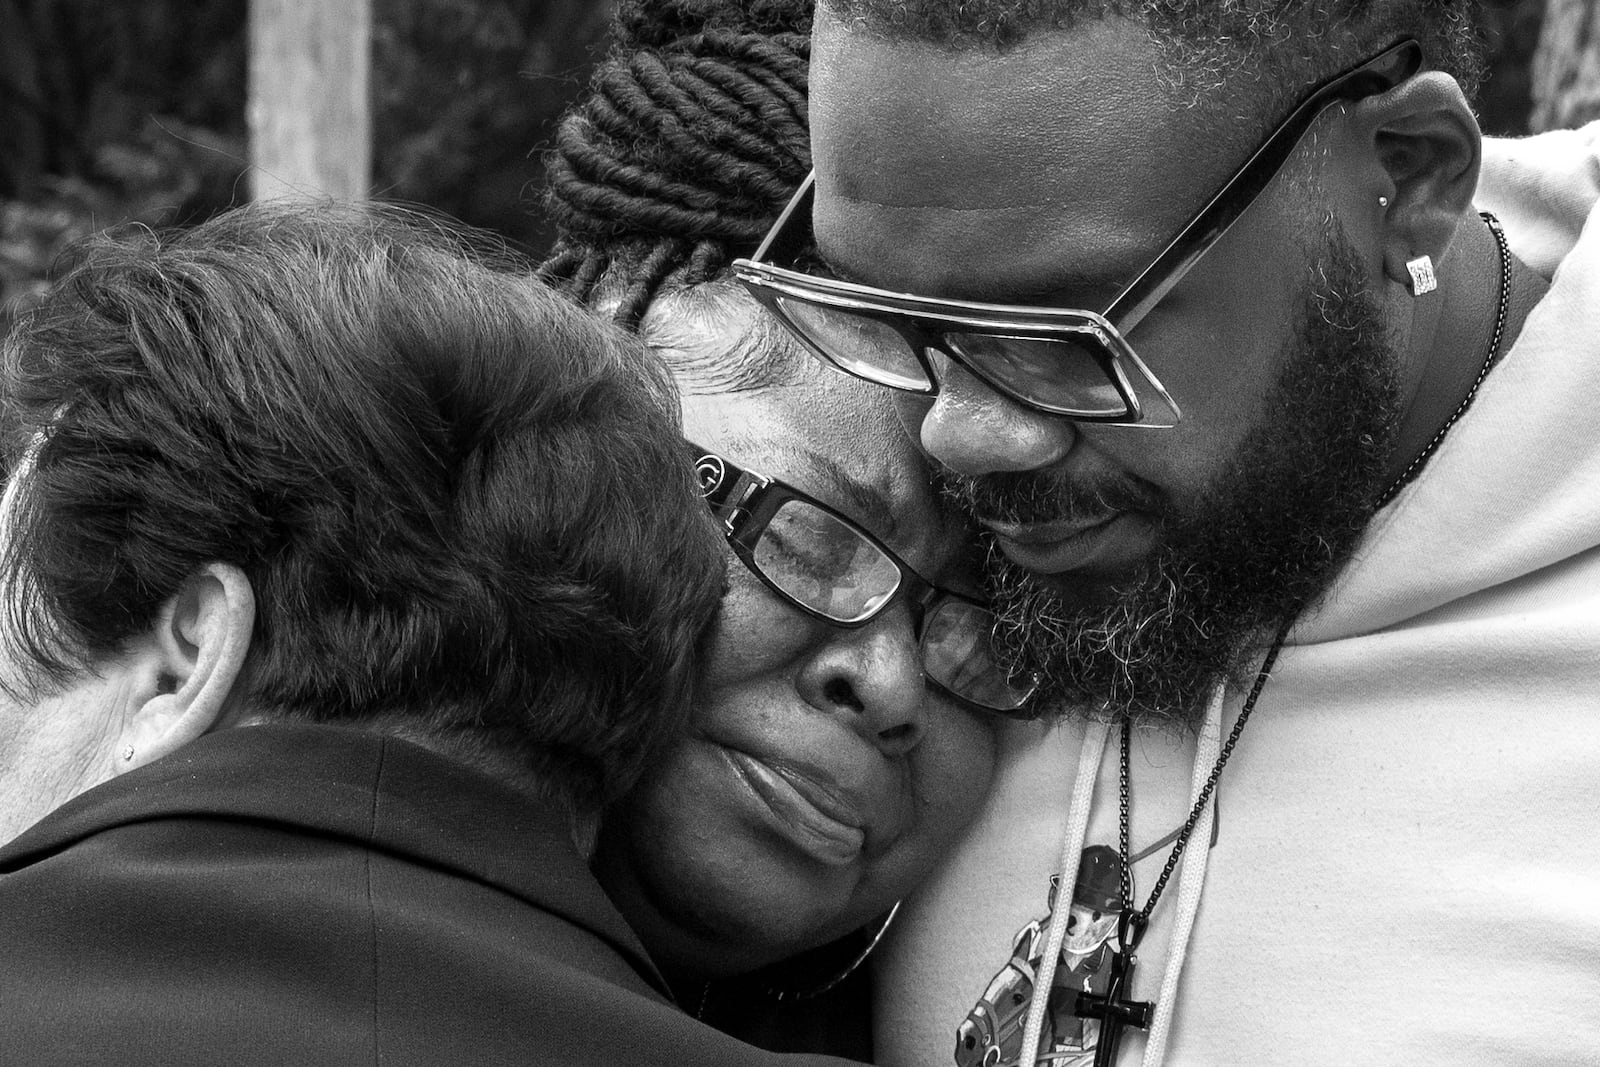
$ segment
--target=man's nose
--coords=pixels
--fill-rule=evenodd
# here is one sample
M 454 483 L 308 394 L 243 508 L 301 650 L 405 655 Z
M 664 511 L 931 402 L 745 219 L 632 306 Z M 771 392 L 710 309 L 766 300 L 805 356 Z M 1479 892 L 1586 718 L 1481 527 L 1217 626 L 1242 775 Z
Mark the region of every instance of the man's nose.
M 920 440 L 924 451 L 957 474 L 973 476 L 996 472 L 1033 470 L 1050 466 L 1065 458 L 1076 440 L 1078 432 L 1069 420 L 1032 412 L 1002 396 L 943 353 L 930 352 L 940 391 L 921 421 Z
M 797 680 L 803 699 L 820 710 L 843 717 L 847 724 L 887 757 L 906 754 L 921 741 L 926 725 L 927 688 L 918 644 L 914 638 L 909 610 L 899 603 L 867 625 L 856 630 L 835 630 L 803 667 Z

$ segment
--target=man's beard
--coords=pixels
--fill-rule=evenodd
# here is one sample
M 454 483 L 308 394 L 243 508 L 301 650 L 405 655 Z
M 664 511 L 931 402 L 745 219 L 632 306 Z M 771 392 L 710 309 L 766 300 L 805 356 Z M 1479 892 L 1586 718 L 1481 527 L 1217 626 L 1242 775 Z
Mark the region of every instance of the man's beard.
M 1208 488 L 1180 508 L 1147 486 L 1126 479 L 1095 486 L 1070 486 L 1047 470 L 965 478 L 943 474 L 943 488 L 960 506 L 982 517 L 1027 522 L 1132 509 L 1156 517 L 1159 545 L 1140 571 L 1091 598 L 1064 588 L 1071 577 L 1031 574 L 990 546 L 986 578 L 997 616 L 995 650 L 1003 663 L 1042 679 L 1036 700 L 1118 720 L 1198 722 L 1213 688 L 1224 679 L 1239 681 L 1242 668 L 1328 586 L 1375 512 L 1398 431 L 1399 384 L 1381 310 L 1366 287 L 1364 267 L 1349 241 L 1330 220 L 1282 370 L 1262 402 L 1258 421 Z

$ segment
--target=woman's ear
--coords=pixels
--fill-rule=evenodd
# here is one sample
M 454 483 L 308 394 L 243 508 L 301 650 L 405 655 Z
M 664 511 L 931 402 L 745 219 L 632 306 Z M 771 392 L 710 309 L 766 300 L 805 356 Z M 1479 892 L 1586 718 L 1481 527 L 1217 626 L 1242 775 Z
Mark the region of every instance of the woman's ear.
M 154 657 L 158 680 L 153 692 L 128 714 L 118 740 L 116 766 L 119 772 L 142 766 L 173 752 L 213 729 L 221 720 L 243 671 L 254 628 L 255 610 L 252 586 L 242 570 L 232 565 L 213 563 L 192 574 L 162 607 L 147 645 Z
M 1358 104 L 1350 113 L 1371 145 L 1385 178 L 1382 233 L 1384 274 L 1391 280 L 1410 287 L 1413 278 L 1407 264 L 1425 255 L 1435 264 L 1442 261 L 1461 220 L 1469 214 L 1481 164 L 1481 133 L 1463 91 L 1452 76 L 1431 70 L 1410 79 L 1393 90 Z

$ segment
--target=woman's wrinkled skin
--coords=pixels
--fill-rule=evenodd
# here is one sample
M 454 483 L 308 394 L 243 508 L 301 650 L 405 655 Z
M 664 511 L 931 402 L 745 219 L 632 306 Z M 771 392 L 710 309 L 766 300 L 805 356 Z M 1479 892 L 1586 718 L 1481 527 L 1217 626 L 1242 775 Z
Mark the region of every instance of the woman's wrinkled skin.
M 819 945 L 873 921 L 924 877 L 973 817 L 990 781 L 994 752 L 991 722 L 925 682 L 910 613 L 899 602 L 862 629 L 844 630 L 810 619 L 772 593 L 729 552 L 729 584 L 690 734 L 607 822 L 596 866 L 619 905 L 658 961 L 678 975 L 706 977 L 741 973 Z M 691 314 L 669 301 L 646 330 L 680 371 L 686 436 L 740 464 L 785 481 L 856 518 L 924 576 L 949 587 L 972 590 L 966 530 L 937 506 L 923 461 L 908 443 L 882 393 L 817 365 L 791 351 L 755 351 L 787 344 L 745 299 L 723 297 Z M 730 359 L 760 359 L 781 384 L 729 392 L 727 375 L 702 372 Z

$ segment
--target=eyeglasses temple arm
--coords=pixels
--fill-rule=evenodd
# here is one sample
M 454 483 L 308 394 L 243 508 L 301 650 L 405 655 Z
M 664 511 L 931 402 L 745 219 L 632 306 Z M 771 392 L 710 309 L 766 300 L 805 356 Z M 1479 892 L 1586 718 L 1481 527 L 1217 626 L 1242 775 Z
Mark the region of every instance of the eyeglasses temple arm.
M 1269 138 L 1195 216 L 1152 263 L 1124 289 L 1103 314 L 1124 333 L 1134 328 L 1183 278 L 1208 249 L 1228 231 L 1271 182 L 1312 124 L 1329 106 L 1342 101 L 1354 101 L 1389 90 L 1421 70 L 1424 61 L 1420 43 L 1410 37 L 1321 86 L 1302 101 Z
M 748 513 L 744 505 L 755 492 L 770 483 L 770 478 L 745 469 L 718 455 L 691 443 L 690 450 L 694 457 L 696 478 L 707 506 L 729 532 L 734 531 L 736 516 Z
M 810 234 L 810 212 L 816 172 L 810 171 L 805 177 L 777 219 L 751 257 L 752 261 L 759 263 L 771 261 L 773 256 L 787 252 L 791 258 L 802 250 L 792 246 L 798 243 L 797 234 Z M 797 231 L 791 229 L 791 223 L 797 214 L 805 214 L 805 226 Z

